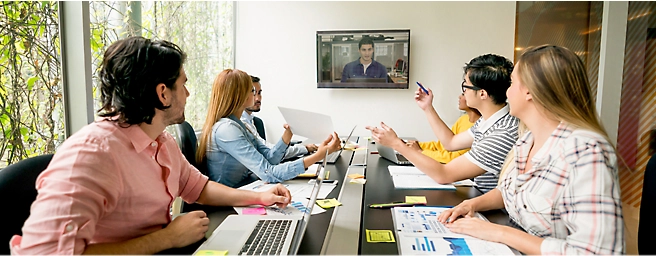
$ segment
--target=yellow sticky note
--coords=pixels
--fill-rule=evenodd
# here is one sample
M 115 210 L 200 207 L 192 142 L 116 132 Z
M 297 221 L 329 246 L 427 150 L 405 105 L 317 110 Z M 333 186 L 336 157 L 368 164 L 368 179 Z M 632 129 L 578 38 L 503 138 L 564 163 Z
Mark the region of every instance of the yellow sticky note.
M 352 178 L 350 179 L 355 179 L 364 178 L 365 176 L 361 174 L 350 174 L 346 177 Z
M 226 250 L 200 250 L 194 255 L 227 255 L 228 253 L 228 251 Z
M 395 242 L 394 236 L 392 231 L 390 230 L 368 230 L 367 228 L 366 232 L 367 242 L 372 243 L 376 243 L 385 242 L 390 243 Z
M 405 198 L 405 202 L 408 203 L 420 203 L 427 204 L 427 200 L 425 196 L 406 196 Z
M 332 208 L 336 206 L 342 205 L 340 202 L 333 198 L 329 199 L 317 200 L 316 203 L 321 207 L 325 209 L 326 208 Z

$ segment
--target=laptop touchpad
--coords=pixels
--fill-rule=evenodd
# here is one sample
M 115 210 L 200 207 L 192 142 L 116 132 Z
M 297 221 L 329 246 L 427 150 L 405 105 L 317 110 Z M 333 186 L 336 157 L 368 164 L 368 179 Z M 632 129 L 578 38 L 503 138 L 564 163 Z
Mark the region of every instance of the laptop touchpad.
M 245 240 L 243 236 L 245 235 L 246 231 L 242 230 L 219 230 L 215 237 L 210 242 L 205 249 L 216 250 L 225 250 L 234 249 L 236 245 L 243 244 Z M 238 249 L 242 249 L 240 245 Z

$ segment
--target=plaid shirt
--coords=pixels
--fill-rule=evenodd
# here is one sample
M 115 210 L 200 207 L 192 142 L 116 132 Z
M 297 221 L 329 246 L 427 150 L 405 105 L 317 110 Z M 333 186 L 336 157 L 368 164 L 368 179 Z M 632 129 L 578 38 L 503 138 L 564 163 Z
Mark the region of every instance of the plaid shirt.
M 532 169 L 526 171 L 527 160 L 534 138 L 530 132 L 517 141 L 515 148 L 515 161 L 509 166 L 509 170 L 498 187 L 503 197 L 506 210 L 512 219 L 523 227 L 528 233 L 545 239 L 541 245 L 541 254 L 624 254 L 624 233 L 616 154 L 612 146 L 599 134 L 579 129 L 561 123 L 532 159 Z

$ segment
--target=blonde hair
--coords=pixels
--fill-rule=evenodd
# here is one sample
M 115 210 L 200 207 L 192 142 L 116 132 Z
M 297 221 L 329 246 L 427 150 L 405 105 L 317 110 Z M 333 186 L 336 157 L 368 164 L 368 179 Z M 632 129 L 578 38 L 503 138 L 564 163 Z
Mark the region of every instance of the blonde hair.
M 226 69 L 217 75 L 213 83 L 212 92 L 209 103 L 207 112 L 206 120 L 202 130 L 202 133 L 196 153 L 196 159 L 197 163 L 201 163 L 206 154 L 206 150 L 211 138 L 212 128 L 214 124 L 222 118 L 228 117 L 240 108 L 246 101 L 253 88 L 251 78 L 246 72 L 236 69 Z
M 579 128 L 595 132 L 601 135 L 612 145 L 607 133 L 600 121 L 596 110 L 595 103 L 588 80 L 586 69 L 580 58 L 570 50 L 563 47 L 551 45 L 543 45 L 529 48 L 519 57 L 515 66 L 521 83 L 528 88 L 534 102 L 548 112 L 559 121 L 564 122 Z
M 514 167 L 515 153 L 515 147 L 513 146 L 507 155 L 502 166 L 502 168 L 499 174 L 498 180 L 498 184 L 500 184 L 511 167 Z M 525 124 L 520 120 L 519 122 L 518 129 L 518 138 L 520 139 L 525 135 L 528 130 Z
M 559 121 L 564 122 L 576 127 L 592 131 L 602 135 L 612 146 L 612 143 L 598 117 L 594 99 L 591 92 L 585 67 L 582 61 L 577 55 L 567 48 L 551 45 L 543 45 L 535 47 L 530 47 L 520 56 L 515 65 L 521 83 L 528 88 L 534 102 Z M 499 185 L 505 177 L 509 169 L 514 167 L 515 153 L 515 146 L 506 156 L 499 178 Z M 528 130 L 524 123 L 520 121 L 519 131 L 520 140 Z

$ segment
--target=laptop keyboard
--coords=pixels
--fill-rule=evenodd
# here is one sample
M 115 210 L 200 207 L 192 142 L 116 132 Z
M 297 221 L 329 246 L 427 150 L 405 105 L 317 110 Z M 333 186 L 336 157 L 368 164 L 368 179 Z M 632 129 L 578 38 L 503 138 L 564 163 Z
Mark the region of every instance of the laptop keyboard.
M 238 255 L 280 255 L 284 242 L 286 236 L 287 236 L 290 226 L 294 220 L 260 220 L 252 232 L 245 244 Z

